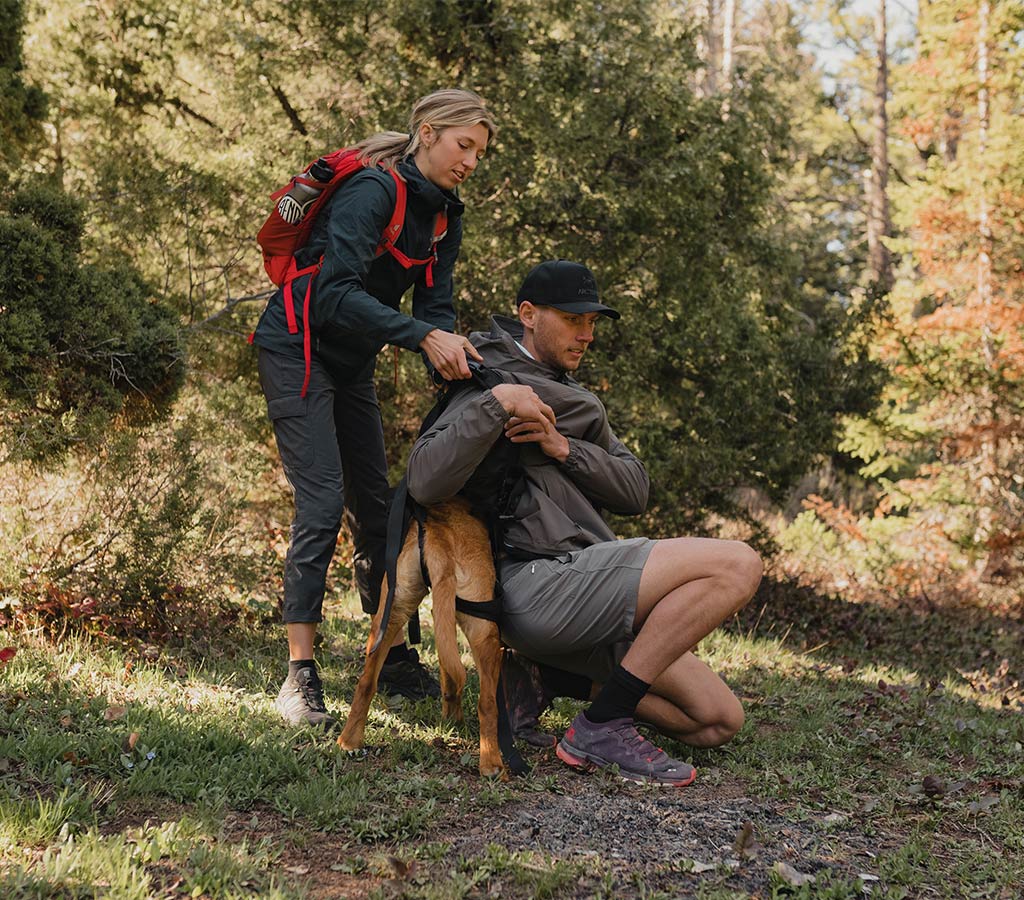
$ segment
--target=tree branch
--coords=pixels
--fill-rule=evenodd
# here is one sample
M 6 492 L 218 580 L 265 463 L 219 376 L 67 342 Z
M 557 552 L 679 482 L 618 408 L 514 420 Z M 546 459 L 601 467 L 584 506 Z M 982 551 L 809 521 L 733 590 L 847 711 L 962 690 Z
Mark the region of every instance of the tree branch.
M 233 298 L 229 297 L 222 308 L 205 319 L 198 322 L 191 323 L 188 327 L 190 329 L 200 329 L 227 315 L 231 314 L 235 307 L 242 303 L 260 301 L 264 301 L 270 298 L 274 294 L 276 289 L 268 289 L 257 293 Z
M 274 94 L 288 118 L 294 130 L 300 135 L 305 137 L 308 133 L 306 128 L 295 109 L 291 105 L 283 91 L 278 85 L 271 83 L 270 86 Z

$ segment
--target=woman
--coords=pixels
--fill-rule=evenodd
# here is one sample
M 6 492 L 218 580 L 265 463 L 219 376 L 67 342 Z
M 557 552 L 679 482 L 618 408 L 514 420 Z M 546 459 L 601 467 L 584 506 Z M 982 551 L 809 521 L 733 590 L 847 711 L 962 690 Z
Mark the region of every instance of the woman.
M 411 112 L 409 134 L 388 132 L 375 135 L 355 146 L 368 165 L 341 184 L 317 218 L 308 244 L 295 254 L 297 270 L 323 260 L 319 273 L 295 279 L 290 292 L 277 291 L 264 312 L 252 339 L 259 348 L 258 370 L 285 472 L 294 493 L 295 513 L 285 566 L 283 615 L 289 643 L 289 671 L 275 705 L 287 723 L 332 726 L 335 720 L 326 712 L 321 684 L 313 658 L 313 644 L 321 613 L 326 577 L 344 512 L 353 536 L 356 578 L 365 612 L 376 611 L 383 571 L 388 480 L 380 411 L 373 383 L 375 358 L 385 343 L 420 352 L 446 380 L 470 377 L 466 356 L 481 358 L 465 337 L 451 333 L 455 323 L 452 273 L 461 242 L 463 206 L 456 189 L 472 174 L 497 129 L 478 95 L 455 89 L 438 91 L 420 99 Z M 419 662 L 415 652 L 401 643 L 390 649 L 378 688 L 413 698 L 439 695 L 437 683 Z M 403 228 L 391 248 L 381 242 L 396 206 L 396 181 L 390 169 L 405 183 L 407 199 Z M 412 317 L 399 311 L 401 297 L 413 286 Z M 302 313 L 309 277 L 315 277 L 307 317 Z M 308 359 L 302 331 L 309 324 Z M 444 221 L 448 230 L 437 240 Z

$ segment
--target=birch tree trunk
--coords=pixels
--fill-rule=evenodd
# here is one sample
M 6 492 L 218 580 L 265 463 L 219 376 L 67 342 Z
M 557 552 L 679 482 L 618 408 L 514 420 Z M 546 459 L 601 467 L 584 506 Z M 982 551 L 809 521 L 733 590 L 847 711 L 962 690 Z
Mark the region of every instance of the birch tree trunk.
M 873 281 L 882 292 L 888 293 L 893 286 L 891 255 L 883 240 L 892 233 L 888 194 L 888 125 L 886 105 L 888 89 L 887 21 L 885 0 L 879 0 L 875 18 L 876 61 L 873 124 L 872 162 L 868 185 L 868 211 L 867 234 L 869 263 Z

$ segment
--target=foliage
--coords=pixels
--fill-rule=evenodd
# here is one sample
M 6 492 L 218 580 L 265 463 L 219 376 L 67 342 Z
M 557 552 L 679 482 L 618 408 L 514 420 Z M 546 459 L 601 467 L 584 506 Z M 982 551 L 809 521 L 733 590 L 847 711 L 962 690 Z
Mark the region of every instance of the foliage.
M 47 97 L 39 87 L 25 81 L 22 48 L 22 30 L 24 22 L 24 0 L 0 0 L 0 21 L 4 22 L 3 32 L 0 36 L 0 171 L 18 162 L 24 154 L 42 142 L 42 124 L 47 108 Z
M 168 311 L 153 302 L 150 291 L 137 273 L 122 263 L 106 267 L 84 264 L 79 259 L 83 222 L 79 205 L 65 194 L 34 185 L 7 197 L 0 223 L 0 385 L 0 421 L 9 458 L 39 462 L 58 458 L 68 449 L 84 442 L 99 443 L 113 420 L 144 422 L 160 415 L 183 381 L 182 347 L 176 321 Z
M 0 612 L 8 621 L 42 622 L 51 634 L 64 634 L 70 629 L 180 643 L 199 629 L 214 635 L 244 619 L 261 618 L 275 609 L 266 580 L 277 567 L 276 539 L 266 540 L 240 513 L 259 504 L 268 465 L 261 431 L 255 440 L 238 429 L 226 437 L 223 416 L 227 406 L 235 418 L 246 411 L 249 388 L 222 384 L 215 402 L 193 389 L 185 390 L 167 421 L 112 434 L 97 455 L 76 457 L 43 483 L 24 465 L 10 463 L 0 469 L 0 505 L 5 511 L 5 528 L 0 541 L 0 591 L 5 597 Z
M 776 202 L 779 171 L 790 164 L 783 113 L 766 79 L 753 70 L 740 74 L 727 112 L 718 98 L 697 99 L 692 86 L 698 65 L 682 11 L 663 0 L 618 0 L 595 7 L 540 0 L 523 3 L 372 2 L 223 5 L 215 10 L 184 0 L 171 10 L 121 1 L 89 12 L 70 10 L 72 29 L 41 15 L 34 30 L 49 65 L 38 73 L 62 98 L 53 126 L 62 135 L 66 180 L 99 192 L 105 222 L 89 235 L 94 253 L 128 229 L 145 239 L 128 251 L 142 272 L 161 281 L 171 302 L 196 326 L 249 330 L 231 299 L 258 294 L 264 283 L 251 239 L 265 210 L 267 191 L 321 152 L 381 128 L 401 128 L 413 99 L 444 83 L 479 89 L 497 115 L 502 134 L 467 189 L 466 239 L 457 277 L 462 330 L 486 327 L 489 313 L 510 311 L 517 282 L 542 257 L 573 256 L 593 265 L 605 294 L 626 314 L 622 325 L 605 328 L 585 378 L 603 392 L 618 430 L 650 465 L 659 493 L 648 519 L 634 526 L 660 535 L 705 525 L 708 511 L 731 511 L 735 488 L 753 484 L 779 496 L 833 440 L 837 415 L 865 409 L 875 389 L 861 349 L 864 308 L 849 315 L 837 302 L 835 268 L 817 234 L 816 267 L 805 267 L 807 231 L 793 228 L 784 204 Z M 429 400 L 417 358 L 406 354 L 398 374 L 400 392 L 380 382 L 393 461 L 399 466 Z M 224 344 L 216 356 L 237 360 L 242 344 Z
M 855 568 L 866 552 L 892 564 L 875 566 L 874 584 L 908 597 L 939 599 L 1012 594 L 1024 571 L 1024 483 L 1020 474 L 1024 441 L 1021 374 L 1024 367 L 1024 240 L 1020 227 L 1024 174 L 1019 148 L 1024 137 L 1020 116 L 1021 10 L 1011 4 L 993 4 L 987 32 L 981 31 L 981 5 L 948 1 L 922 7 L 914 57 L 895 72 L 897 121 L 903 145 L 918 161 L 912 177 L 893 191 L 894 206 L 904 237 L 893 243 L 906 260 L 891 301 L 891 315 L 874 349 L 893 377 L 871 416 L 849 420 L 841 448 L 862 462 L 862 472 L 878 487 L 875 509 L 838 512 L 862 526 L 863 549 L 850 546 L 841 529 L 834 533 Z M 984 78 L 979 65 L 982 44 L 989 58 Z

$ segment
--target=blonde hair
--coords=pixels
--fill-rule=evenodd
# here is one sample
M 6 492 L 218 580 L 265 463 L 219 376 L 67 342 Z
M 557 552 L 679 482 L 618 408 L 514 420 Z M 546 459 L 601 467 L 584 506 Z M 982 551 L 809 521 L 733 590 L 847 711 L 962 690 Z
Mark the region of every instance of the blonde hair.
M 392 168 L 405 157 L 416 152 L 421 145 L 420 132 L 422 125 L 429 124 L 437 133 L 449 127 L 467 127 L 482 124 L 487 128 L 489 141 L 497 134 L 497 127 L 483 101 L 474 91 L 460 89 L 443 89 L 424 96 L 417 101 L 412 110 L 409 123 L 409 133 L 387 131 L 375 134 L 355 145 L 360 159 L 367 159 L 370 165 Z

